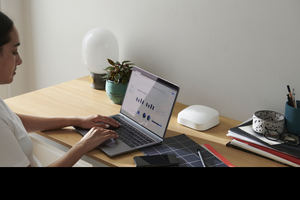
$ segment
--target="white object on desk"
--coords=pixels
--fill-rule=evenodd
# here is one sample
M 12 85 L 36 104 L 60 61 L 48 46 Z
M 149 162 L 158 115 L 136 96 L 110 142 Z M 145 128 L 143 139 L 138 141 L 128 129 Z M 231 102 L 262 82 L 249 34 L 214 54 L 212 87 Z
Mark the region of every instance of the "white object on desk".
M 114 60 L 118 60 L 119 56 L 119 48 L 117 39 L 115 35 L 110 30 L 100 27 L 91 30 L 85 35 L 83 40 L 82 43 L 82 58 L 83 62 L 86 66 L 89 71 L 96 74 L 103 74 L 107 73 L 103 69 L 107 67 L 109 64 L 107 60 L 108 58 Z
M 119 57 L 119 48 L 118 41 L 115 35 L 109 30 L 104 28 L 99 27 L 91 30 L 85 35 L 82 44 L 82 58 L 83 62 L 87 68 L 90 72 L 89 80 L 92 88 L 103 90 L 105 89 L 105 82 L 102 78 L 107 72 L 103 70 L 109 65 L 107 58 L 117 61 Z
M 192 105 L 194 106 L 190 106 L 183 110 L 178 114 L 177 121 L 178 123 L 188 127 L 196 130 L 203 131 L 213 127 L 219 124 L 219 112 L 212 108 L 201 105 Z

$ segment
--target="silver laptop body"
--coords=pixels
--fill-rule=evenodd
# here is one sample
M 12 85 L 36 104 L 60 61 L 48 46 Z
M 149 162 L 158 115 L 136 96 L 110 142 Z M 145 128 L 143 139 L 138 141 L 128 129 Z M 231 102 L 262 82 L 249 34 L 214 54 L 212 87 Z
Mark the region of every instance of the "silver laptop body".
M 166 133 L 169 122 L 179 91 L 179 87 L 176 85 L 144 70 L 137 67 L 133 67 L 132 72 L 124 98 L 121 109 L 119 114 L 110 116 L 121 124 L 121 128 L 115 129 L 119 136 L 119 139 L 107 141 L 97 147 L 101 150 L 110 157 L 112 157 L 139 149 L 155 145 L 161 143 Z M 77 127 L 74 128 L 83 135 L 81 129 Z

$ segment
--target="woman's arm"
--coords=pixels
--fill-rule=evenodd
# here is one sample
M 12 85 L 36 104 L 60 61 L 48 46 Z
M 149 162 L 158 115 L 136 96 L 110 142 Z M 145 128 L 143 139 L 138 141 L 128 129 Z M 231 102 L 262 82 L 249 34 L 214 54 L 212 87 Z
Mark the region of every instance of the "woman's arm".
M 111 130 L 105 129 L 110 126 L 119 127 L 120 125 L 118 122 L 109 117 L 98 115 L 89 116 L 85 117 L 44 117 L 28 115 L 21 114 L 17 114 L 21 120 L 27 132 L 33 132 L 51 130 L 62 128 L 68 126 L 77 126 L 88 129 L 91 129 L 84 137 L 67 152 L 60 158 L 48 167 L 70 167 L 74 165 L 84 154 L 93 149 L 102 143 L 106 140 L 112 138 L 118 138 L 117 133 Z
M 93 149 L 100 144 L 106 140 L 112 138 L 118 138 L 118 134 L 114 131 L 101 128 L 92 128 L 84 137 L 67 152 L 61 157 L 56 161 L 48 166 L 49 167 L 72 167 L 84 154 Z M 27 166 L 31 168 L 31 165 Z
M 116 121 L 108 117 L 99 115 L 95 115 L 86 117 L 46 117 L 27 115 L 21 114 L 17 114 L 21 120 L 28 133 L 33 132 L 50 130 L 59 129 L 68 126 L 77 126 L 88 129 L 95 127 L 108 128 L 109 126 L 118 127 L 121 125 Z
M 49 166 L 50 167 L 70 167 L 74 165 L 84 154 L 93 149 L 106 140 L 112 138 L 118 138 L 118 134 L 114 131 L 101 128 L 93 128 L 76 144 L 66 153 L 60 158 Z
M 49 167 L 71 167 L 83 156 L 85 152 L 83 146 L 79 143 L 77 143 L 68 151 L 61 157 L 53 163 L 48 166 Z

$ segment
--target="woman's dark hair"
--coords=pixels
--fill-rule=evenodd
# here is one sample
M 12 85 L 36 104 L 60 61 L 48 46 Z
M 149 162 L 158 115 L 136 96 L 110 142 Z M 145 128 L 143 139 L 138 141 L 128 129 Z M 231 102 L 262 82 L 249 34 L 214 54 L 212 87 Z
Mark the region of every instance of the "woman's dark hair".
M 10 42 L 11 38 L 10 37 L 10 33 L 13 29 L 13 21 L 7 16 L 4 13 L 0 12 L 0 54 L 2 51 L 3 45 L 4 45 Z

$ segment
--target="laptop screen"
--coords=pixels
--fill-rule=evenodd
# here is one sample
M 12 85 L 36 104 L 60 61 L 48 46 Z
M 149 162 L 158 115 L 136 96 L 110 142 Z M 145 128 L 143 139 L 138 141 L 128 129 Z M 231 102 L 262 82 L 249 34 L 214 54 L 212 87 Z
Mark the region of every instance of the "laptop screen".
M 121 110 L 121 113 L 125 115 L 149 130 L 160 137 L 163 138 L 165 132 L 167 128 L 172 111 L 178 95 L 179 87 L 156 76 L 138 68 L 134 66 L 131 76 L 123 102 Z

